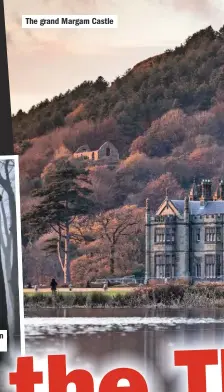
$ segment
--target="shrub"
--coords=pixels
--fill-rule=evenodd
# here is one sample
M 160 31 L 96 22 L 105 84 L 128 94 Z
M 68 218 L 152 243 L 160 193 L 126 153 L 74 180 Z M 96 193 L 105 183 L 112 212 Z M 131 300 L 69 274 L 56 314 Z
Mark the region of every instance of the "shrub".
M 38 306 L 45 307 L 51 306 L 55 307 L 131 307 L 142 307 L 146 306 L 157 307 L 178 307 L 205 307 L 224 306 L 224 285 L 202 284 L 191 285 L 172 283 L 168 284 L 162 284 L 151 286 L 145 286 L 126 293 L 116 293 L 112 294 L 107 292 L 96 291 L 90 292 L 85 292 L 57 293 L 55 296 L 38 293 L 31 296 L 26 294 L 24 296 L 24 307 Z
M 110 299 L 109 296 L 102 292 L 92 292 L 88 294 L 86 300 L 86 305 L 89 306 L 93 307 L 96 306 L 100 306 L 105 307 L 107 303 L 108 303 Z

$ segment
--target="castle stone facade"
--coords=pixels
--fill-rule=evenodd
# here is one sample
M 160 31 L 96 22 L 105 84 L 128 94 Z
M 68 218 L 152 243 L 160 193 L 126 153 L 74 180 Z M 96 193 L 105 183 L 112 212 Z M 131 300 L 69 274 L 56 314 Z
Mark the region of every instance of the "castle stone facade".
M 212 184 L 210 180 L 203 180 L 199 186 L 194 182 L 189 194 L 184 200 L 170 200 L 167 195 L 165 199 L 153 217 L 150 212 L 150 202 L 147 198 L 146 205 L 146 239 L 145 282 L 151 279 L 177 278 L 192 278 L 196 280 L 222 280 L 224 273 L 224 182 L 220 181 L 215 194 L 212 194 Z
M 88 145 L 84 145 L 78 148 L 78 149 L 73 155 L 74 158 L 82 158 L 87 159 L 89 160 L 91 164 L 109 165 L 113 165 L 118 163 L 119 161 L 119 153 L 116 147 L 110 142 L 106 142 L 97 150 L 90 150 L 89 146 Z

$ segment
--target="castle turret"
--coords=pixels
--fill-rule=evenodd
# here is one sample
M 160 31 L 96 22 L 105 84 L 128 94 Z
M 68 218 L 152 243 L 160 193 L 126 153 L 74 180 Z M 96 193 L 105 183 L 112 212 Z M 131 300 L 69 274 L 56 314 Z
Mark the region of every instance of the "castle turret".
M 149 199 L 146 199 L 146 203 L 145 220 L 145 283 L 146 285 L 150 276 L 150 212 Z

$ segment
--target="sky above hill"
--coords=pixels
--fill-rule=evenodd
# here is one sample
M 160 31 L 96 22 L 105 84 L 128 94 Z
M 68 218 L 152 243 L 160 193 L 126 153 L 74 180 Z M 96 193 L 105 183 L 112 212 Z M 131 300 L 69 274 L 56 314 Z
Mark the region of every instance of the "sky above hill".
M 63 93 L 86 80 L 94 80 L 100 75 L 111 81 L 139 62 L 149 57 L 163 52 L 167 49 L 171 49 L 185 41 L 188 36 L 210 25 L 215 29 L 219 29 L 224 23 L 224 0 L 108 0 L 38 0 L 31 2 L 24 0 L 5 0 L 5 12 L 7 36 L 8 56 L 12 112 L 16 113 L 19 109 L 27 110 L 33 105 L 47 98 L 49 99 L 58 94 Z M 105 14 L 118 15 L 118 29 L 70 29 L 34 30 L 21 28 L 21 16 L 27 14 Z

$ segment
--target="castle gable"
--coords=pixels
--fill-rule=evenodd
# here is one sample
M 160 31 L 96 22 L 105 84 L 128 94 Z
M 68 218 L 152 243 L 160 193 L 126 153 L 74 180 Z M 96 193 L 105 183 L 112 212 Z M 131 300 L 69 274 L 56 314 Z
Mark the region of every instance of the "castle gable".
M 172 201 L 165 199 L 163 203 L 160 206 L 156 213 L 157 216 L 162 216 L 171 215 L 181 217 L 179 210 L 178 210 L 172 202 Z

